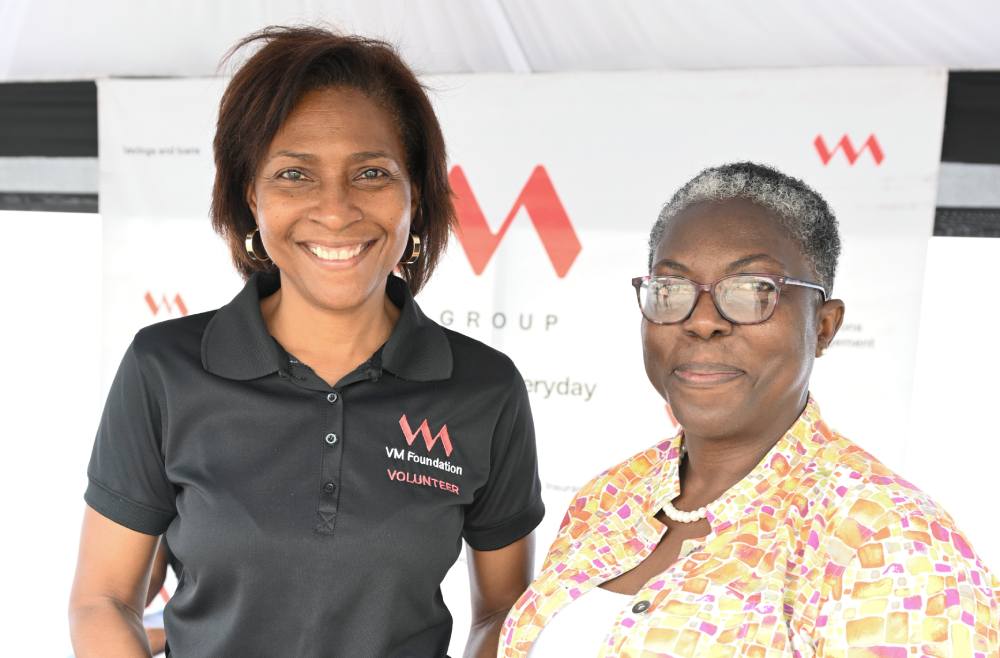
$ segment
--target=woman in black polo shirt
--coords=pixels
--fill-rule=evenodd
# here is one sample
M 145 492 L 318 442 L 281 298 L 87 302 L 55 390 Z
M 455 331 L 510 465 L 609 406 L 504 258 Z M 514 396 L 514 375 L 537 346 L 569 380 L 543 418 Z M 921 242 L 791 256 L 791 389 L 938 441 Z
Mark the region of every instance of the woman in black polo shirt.
M 413 74 L 386 44 L 309 28 L 271 28 L 240 43 L 263 46 L 236 73 L 222 99 L 215 141 L 216 176 L 212 208 L 213 225 L 226 238 L 246 286 L 231 303 L 215 311 L 154 325 L 140 331 L 127 351 L 108 397 L 91 460 L 79 560 L 69 613 L 77 656 L 148 655 L 139 615 L 157 536 L 164 533 L 184 572 L 164 616 L 169 651 L 178 656 L 443 656 L 452 626 L 438 586 L 458 556 L 463 536 L 468 543 L 474 619 L 467 654 L 494 656 L 501 619 L 530 580 L 532 568 L 531 533 L 543 515 L 531 417 L 524 382 L 509 359 L 488 347 L 441 327 L 423 315 L 412 296 L 427 281 L 444 247 L 453 220 L 443 139 L 431 105 Z

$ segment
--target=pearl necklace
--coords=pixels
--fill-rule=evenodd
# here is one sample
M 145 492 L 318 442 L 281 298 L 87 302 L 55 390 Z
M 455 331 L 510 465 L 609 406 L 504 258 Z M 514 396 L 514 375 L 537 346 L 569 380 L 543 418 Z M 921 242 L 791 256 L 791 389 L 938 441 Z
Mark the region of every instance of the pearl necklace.
M 681 523 L 689 523 L 698 521 L 707 517 L 707 506 L 703 506 L 693 511 L 687 512 L 679 510 L 673 506 L 672 502 L 666 502 L 662 509 L 666 517 L 673 521 Z
M 665 516 L 672 521 L 680 523 L 692 523 L 706 518 L 708 512 L 707 505 L 689 512 L 678 510 L 670 501 L 666 501 L 662 508 Z M 681 445 L 681 455 L 680 459 L 683 460 L 686 456 L 686 447 Z

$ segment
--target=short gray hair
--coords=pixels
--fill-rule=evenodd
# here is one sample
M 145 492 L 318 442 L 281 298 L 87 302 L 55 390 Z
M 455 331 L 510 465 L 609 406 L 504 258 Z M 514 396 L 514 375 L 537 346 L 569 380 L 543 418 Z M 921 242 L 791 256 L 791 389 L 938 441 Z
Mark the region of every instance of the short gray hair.
M 654 255 L 668 223 L 685 209 L 697 203 L 745 199 L 773 213 L 780 224 L 799 245 L 806 259 L 829 295 L 832 291 L 841 245 L 836 217 L 823 197 L 801 180 L 787 175 L 769 166 L 752 162 L 737 162 L 705 169 L 681 187 L 663 207 L 650 233 L 648 268 L 652 269 Z

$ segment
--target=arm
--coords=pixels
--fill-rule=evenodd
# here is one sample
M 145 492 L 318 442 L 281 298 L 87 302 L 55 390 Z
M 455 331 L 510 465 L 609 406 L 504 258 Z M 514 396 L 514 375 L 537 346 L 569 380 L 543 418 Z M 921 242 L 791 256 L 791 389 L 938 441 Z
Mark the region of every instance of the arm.
M 503 548 L 489 551 L 480 551 L 467 547 L 472 609 L 472 622 L 464 656 L 468 658 L 496 658 L 501 625 L 510 609 L 531 582 L 534 558 L 534 533 L 530 534 Z
M 168 564 L 166 541 L 161 539 L 155 554 L 149 585 L 146 597 L 146 606 L 148 607 L 156 597 L 164 586 Z M 161 627 L 145 627 L 145 633 L 153 655 L 156 656 L 164 653 L 166 646 L 165 630 Z
M 147 639 L 150 645 L 153 656 L 158 656 L 163 654 L 166 649 L 166 638 L 164 628 L 147 628 L 146 631 Z
M 152 567 L 149 585 L 145 600 L 145 606 L 149 606 L 160 592 L 164 585 L 166 578 L 166 573 L 168 565 L 166 545 L 163 540 L 159 540 Z
M 466 510 L 463 534 L 468 545 L 467 558 L 471 582 L 472 624 L 464 655 L 468 658 L 495 657 L 498 651 L 500 628 L 509 610 L 532 581 L 534 566 L 534 531 L 544 515 L 537 461 L 534 430 L 526 387 L 519 373 L 512 368 L 512 380 L 508 396 L 499 415 L 491 448 L 490 473 L 487 483 L 477 493 L 474 502 Z
M 166 475 L 162 435 L 165 419 L 161 379 L 144 355 L 153 343 L 140 331 L 125 353 L 107 397 L 87 471 L 89 483 L 84 498 L 87 503 L 81 535 L 77 569 L 70 600 L 70 634 L 78 657 L 150 656 L 150 650 L 142 624 L 142 613 L 149 588 L 151 566 L 158 539 L 176 516 L 174 486 Z
M 131 530 L 108 519 L 87 506 L 82 529 L 77 568 L 70 599 L 69 613 L 71 637 L 76 658 L 99 657 L 104 658 L 151 656 L 142 623 L 142 612 L 148 588 L 152 561 L 158 538 Z

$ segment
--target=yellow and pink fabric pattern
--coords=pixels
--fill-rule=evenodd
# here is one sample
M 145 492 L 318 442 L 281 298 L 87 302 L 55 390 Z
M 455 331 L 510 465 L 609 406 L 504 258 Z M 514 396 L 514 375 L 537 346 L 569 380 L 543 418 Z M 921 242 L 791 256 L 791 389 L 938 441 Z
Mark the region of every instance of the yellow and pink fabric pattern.
M 605 644 L 594 652 L 600 657 L 797 658 L 912 658 L 917 657 L 1000 658 L 1000 582 L 988 571 L 946 513 L 927 496 L 824 423 L 812 399 L 801 416 L 752 472 L 709 507 L 710 535 L 685 542 L 677 563 L 645 584 L 617 619 L 609 619 Z M 586 591 L 637 566 L 657 546 L 665 530 L 654 514 L 679 494 L 678 469 L 683 433 L 601 474 L 581 489 L 568 511 L 539 576 L 513 607 L 502 628 L 499 656 L 524 657 L 548 620 Z

